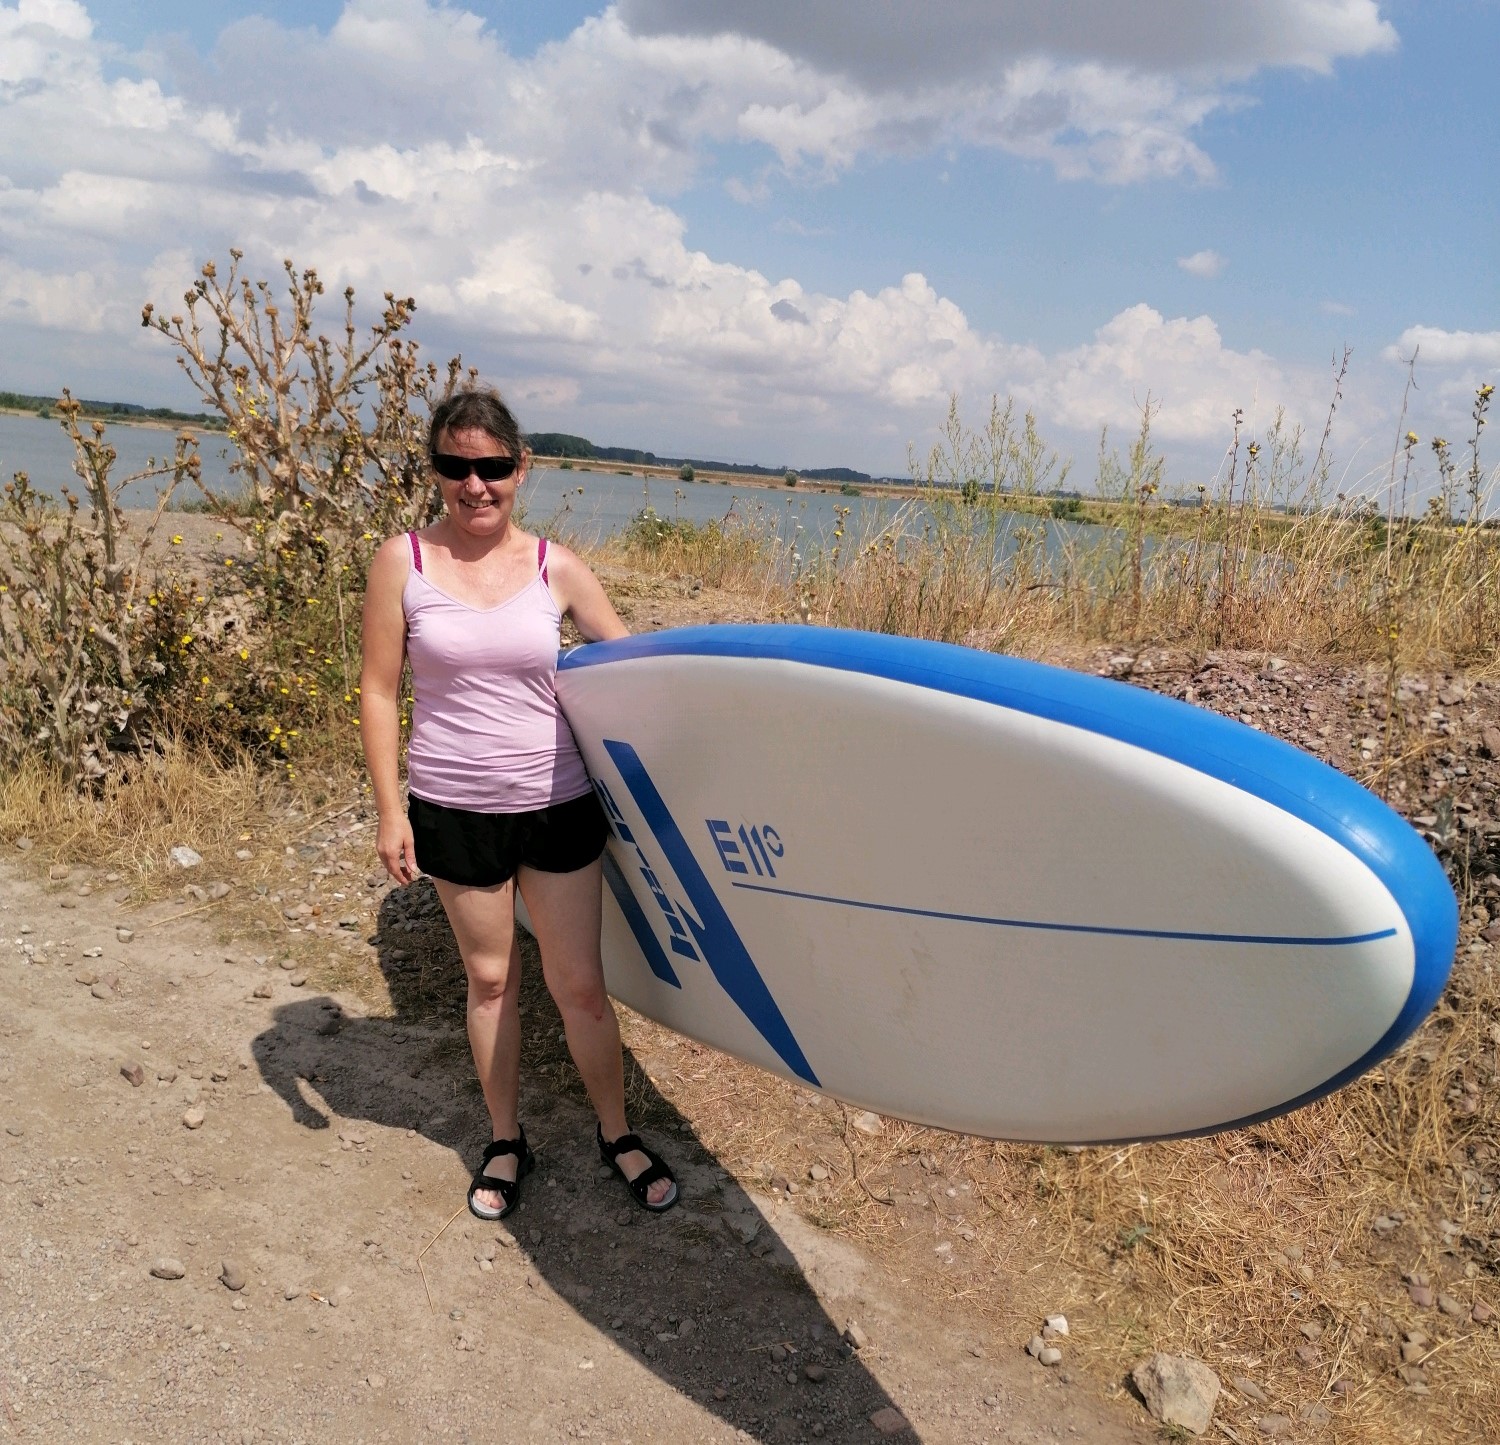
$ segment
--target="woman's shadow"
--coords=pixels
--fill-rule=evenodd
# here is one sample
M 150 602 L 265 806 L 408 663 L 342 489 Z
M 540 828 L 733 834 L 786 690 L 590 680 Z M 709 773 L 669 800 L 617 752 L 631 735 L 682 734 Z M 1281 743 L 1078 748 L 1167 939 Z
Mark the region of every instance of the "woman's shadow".
M 630 1122 L 672 1161 L 683 1192 L 683 1205 L 658 1219 L 640 1210 L 597 1157 L 591 1109 L 562 1040 L 561 1021 L 542 981 L 535 945 L 524 933 L 522 1111 L 541 1168 L 527 1180 L 520 1207 L 494 1233 L 509 1232 L 541 1278 L 583 1317 L 675 1389 L 759 1441 L 802 1439 L 819 1423 L 822 1439 L 870 1440 L 872 1413 L 893 1407 L 891 1398 L 863 1365 L 755 1204 L 717 1164 L 686 1121 L 626 1051 L 626 1090 Z M 384 896 L 373 941 L 394 1007 L 391 1019 L 349 1019 L 332 999 L 311 997 L 283 1006 L 252 1048 L 262 1075 L 305 1129 L 327 1129 L 333 1116 L 412 1130 L 454 1151 L 469 1174 L 490 1134 L 464 1031 L 465 981 L 455 945 L 431 882 L 422 879 Z

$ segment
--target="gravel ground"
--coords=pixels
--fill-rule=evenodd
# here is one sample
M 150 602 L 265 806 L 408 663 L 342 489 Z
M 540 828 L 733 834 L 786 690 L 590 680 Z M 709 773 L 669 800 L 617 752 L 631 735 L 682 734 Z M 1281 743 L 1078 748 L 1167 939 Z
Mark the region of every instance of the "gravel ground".
M 482 1141 L 459 1026 L 435 1029 L 365 1015 L 356 998 L 312 992 L 274 958 L 223 945 L 191 902 L 129 910 L 114 886 L 85 868 L 39 882 L 0 862 L 0 1298 L 0 1434 L 17 1440 L 294 1441 L 551 1439 L 769 1441 L 885 1439 L 1126 1442 L 1147 1439 L 1140 1407 L 1015 1351 L 981 1348 L 960 1314 L 935 1315 L 846 1243 L 808 1226 L 784 1202 L 747 1195 L 696 1142 L 686 1122 L 654 1139 L 678 1164 L 686 1202 L 666 1217 L 647 1217 L 600 1168 L 584 1111 L 532 1081 L 522 1105 L 542 1161 L 511 1220 L 487 1226 L 461 1211 L 424 1253 L 457 1208 Z M 361 935 L 330 921 L 329 950 L 367 947 Z

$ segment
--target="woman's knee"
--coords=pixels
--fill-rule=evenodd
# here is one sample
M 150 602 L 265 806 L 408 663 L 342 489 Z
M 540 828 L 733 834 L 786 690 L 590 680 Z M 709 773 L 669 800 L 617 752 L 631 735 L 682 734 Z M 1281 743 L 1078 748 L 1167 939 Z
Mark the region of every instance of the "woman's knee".
M 499 1006 L 515 994 L 519 976 L 512 967 L 509 954 L 478 953 L 464 956 L 463 962 L 467 978 L 471 1006 Z
M 602 1018 L 610 1006 L 607 992 L 601 971 L 593 973 L 570 974 L 562 978 L 547 977 L 548 989 L 562 1015 L 577 1014 L 596 1019 Z

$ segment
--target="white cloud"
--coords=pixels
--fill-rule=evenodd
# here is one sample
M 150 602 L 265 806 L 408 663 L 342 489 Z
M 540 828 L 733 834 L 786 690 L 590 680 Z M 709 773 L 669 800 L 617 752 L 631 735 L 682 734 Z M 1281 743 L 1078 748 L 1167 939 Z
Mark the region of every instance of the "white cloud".
M 1207 68 L 1240 73 L 1262 65 L 1293 65 L 1322 71 L 1339 58 L 1389 49 L 1395 44 L 1394 28 L 1380 18 L 1377 0 L 1240 0 L 1232 5 L 1205 5 L 1202 0 L 1141 0 L 1126 6 L 1115 0 L 1074 0 L 1063 6 L 1052 0 L 930 0 L 920 7 L 885 4 L 851 10 L 845 0 L 763 0 L 752 7 L 737 0 L 621 0 L 620 10 L 630 27 L 643 34 L 747 35 L 832 72 L 850 75 L 881 88 L 902 88 L 915 82 L 993 71 L 1020 56 L 1044 55 L 1123 66 L 1143 73 Z
M 1206 249 L 1178 259 L 1176 264 L 1182 270 L 1194 276 L 1205 279 L 1212 279 L 1221 274 L 1227 264 L 1224 257 L 1212 249 Z
M 1406 329 L 1395 343 L 1381 353 L 1386 360 L 1405 362 L 1416 354 L 1420 365 L 1447 367 L 1500 368 L 1500 330 L 1488 332 L 1450 331 L 1431 326 L 1417 325 Z
M 1160 408 L 1153 420 L 1153 432 L 1162 439 L 1210 444 L 1228 435 L 1235 409 L 1243 409 L 1252 428 L 1268 421 L 1267 410 L 1280 400 L 1307 394 L 1304 378 L 1295 378 L 1269 356 L 1259 351 L 1237 352 L 1227 347 L 1211 318 L 1167 318 L 1143 303 L 1122 311 L 1098 330 L 1090 342 L 1045 360 L 1034 379 L 1019 378 L 1012 389 L 1042 414 L 1085 433 L 1105 423 L 1117 431 L 1137 426 L 1148 399 Z
M 1213 172 L 1193 133 L 1224 100 L 1230 58 L 1181 45 L 1152 68 L 1102 33 L 1087 48 L 1020 43 L 1052 23 L 1035 3 L 1003 11 L 1005 40 L 974 76 L 912 68 L 899 86 L 881 70 L 874 39 L 856 36 L 858 66 L 838 68 L 815 42 L 794 43 L 758 8 L 753 36 L 683 19 L 652 29 L 644 4 L 605 12 L 519 66 L 475 15 L 418 0 L 349 0 L 332 31 L 289 30 L 257 17 L 229 26 L 208 62 L 175 77 L 131 66 L 93 39 L 86 11 L 69 0 L 0 0 L 0 178 L 0 314 L 41 334 L 90 336 L 126 377 L 142 375 L 139 304 L 151 298 L 171 314 L 201 261 L 242 246 L 251 274 L 278 277 L 283 255 L 318 269 L 333 294 L 349 283 L 370 303 L 386 288 L 418 298 L 417 336 L 511 383 L 527 424 L 544 427 L 650 416 L 648 441 L 720 427 L 723 451 L 754 452 L 765 438 L 827 436 L 840 454 L 877 466 L 941 413 L 948 394 L 1013 393 L 1049 424 L 1084 433 L 1133 427 L 1148 394 L 1159 404 L 1157 435 L 1197 443 L 1223 438 L 1231 411 L 1308 390 L 1265 354 L 1229 349 L 1210 318 L 1168 318 L 1144 304 L 1123 309 L 1084 343 L 1052 355 L 975 331 L 962 309 L 916 272 L 840 296 L 715 258 L 687 244 L 684 219 L 664 200 L 696 181 L 716 146 L 751 146 L 759 163 L 825 177 L 868 156 L 969 144 L 1001 147 L 1070 175 L 1112 179 Z M 1311 65 L 1381 43 L 1357 0 L 1258 2 L 1245 8 L 1281 20 L 1235 63 Z M 948 0 L 928 17 L 953 44 L 980 9 Z M 1142 23 L 1159 29 L 1172 6 L 1155 0 Z M 808 34 L 835 12 L 820 0 L 810 8 Z M 1178 264 L 1207 268 L 1208 251 Z

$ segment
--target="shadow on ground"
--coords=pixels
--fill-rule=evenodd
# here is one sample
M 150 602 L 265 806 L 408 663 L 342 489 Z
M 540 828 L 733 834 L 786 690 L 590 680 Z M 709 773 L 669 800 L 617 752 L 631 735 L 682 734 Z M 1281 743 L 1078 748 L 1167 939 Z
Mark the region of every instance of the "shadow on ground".
M 524 934 L 522 1116 L 540 1167 L 525 1183 L 521 1205 L 494 1233 L 508 1230 L 537 1275 L 584 1318 L 672 1386 L 754 1440 L 869 1440 L 876 1434 L 869 1417 L 893 1402 L 841 1336 L 842 1322 L 829 1318 L 792 1257 L 745 1194 L 702 1145 L 689 1125 L 626 1052 L 626 1091 L 631 1123 L 674 1165 L 684 1196 L 680 1207 L 659 1217 L 638 1209 L 618 1180 L 603 1174 L 593 1136 L 594 1118 L 562 1041 L 561 1022 L 543 984 L 534 944 Z M 464 983 L 456 950 L 431 884 L 423 880 L 385 896 L 373 943 L 393 1001 L 393 1018 L 346 1018 L 332 999 L 309 997 L 277 1009 L 275 1024 L 253 1040 L 259 1071 L 303 1127 L 318 1131 L 337 1121 L 365 1120 L 385 1127 L 411 1129 L 456 1153 L 468 1178 L 490 1133 L 463 1031 Z M 453 1208 L 462 1204 L 462 1184 L 456 1181 Z

